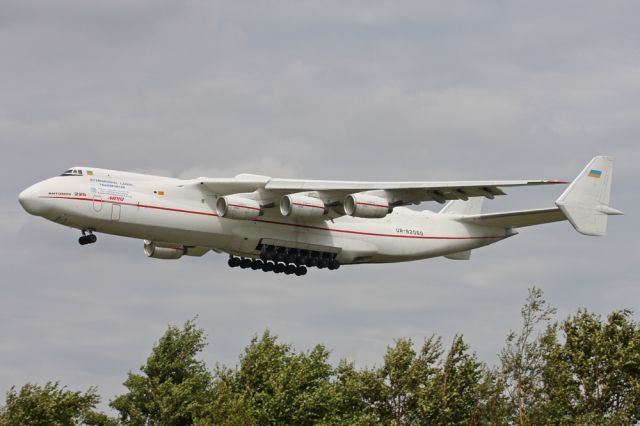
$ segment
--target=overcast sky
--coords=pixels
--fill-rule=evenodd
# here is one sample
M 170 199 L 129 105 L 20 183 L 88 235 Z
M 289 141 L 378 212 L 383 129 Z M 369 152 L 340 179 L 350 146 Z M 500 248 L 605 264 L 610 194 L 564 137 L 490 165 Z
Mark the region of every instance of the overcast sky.
M 252 335 L 268 328 L 301 350 L 321 342 L 333 350 L 332 359 L 349 358 L 361 366 L 379 363 L 387 345 L 400 336 L 421 339 L 436 332 L 448 340 L 460 332 L 482 360 L 493 364 L 509 329 L 515 327 L 527 287 L 540 286 L 562 317 L 581 307 L 604 314 L 618 308 L 637 308 L 640 299 L 638 162 L 640 157 L 640 2 L 507 2 L 503 1 L 433 2 L 289 2 L 77 0 L 43 1 L 5 0 L 0 3 L 0 190 L 0 394 L 14 384 L 58 380 L 76 390 L 96 385 L 107 400 L 121 391 L 127 371 L 137 369 L 168 324 L 180 324 L 196 315 L 210 342 L 203 359 L 233 365 Z M 18 205 L 17 194 L 27 186 L 78 165 L 163 174 L 176 177 L 229 176 L 242 172 L 301 178 L 395 180 L 573 178 L 594 154 L 614 155 L 615 167 L 612 205 L 627 214 L 610 220 L 607 238 L 582 237 L 566 222 L 521 230 L 520 235 L 474 252 L 469 262 L 437 259 L 400 264 L 346 267 L 334 272 L 312 270 L 304 279 L 227 268 L 224 254 L 168 261 L 144 258 L 141 241 L 100 235 L 97 245 L 78 246 L 78 232 L 27 214 Z M 489 211 L 552 206 L 561 187 L 511 190 L 509 196 L 484 204 Z

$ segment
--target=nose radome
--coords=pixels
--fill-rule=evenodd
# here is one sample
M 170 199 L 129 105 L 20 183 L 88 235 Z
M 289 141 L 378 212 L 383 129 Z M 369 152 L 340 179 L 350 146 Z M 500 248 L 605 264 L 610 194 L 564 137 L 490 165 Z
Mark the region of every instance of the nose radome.
M 40 215 L 47 211 L 49 206 L 46 200 L 39 198 L 40 192 L 38 184 L 36 184 L 29 187 L 20 193 L 18 197 L 20 203 L 24 209 L 24 210 L 33 215 Z

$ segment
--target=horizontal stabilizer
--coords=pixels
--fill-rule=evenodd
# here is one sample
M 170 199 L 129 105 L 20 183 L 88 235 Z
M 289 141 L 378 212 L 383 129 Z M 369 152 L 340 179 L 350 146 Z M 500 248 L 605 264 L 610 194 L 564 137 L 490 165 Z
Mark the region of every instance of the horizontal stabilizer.
M 515 211 L 507 212 L 472 215 L 461 218 L 462 221 L 474 223 L 486 226 L 490 226 L 506 228 L 517 228 L 548 223 L 565 220 L 567 219 L 564 213 L 559 208 L 555 207 L 554 208 L 538 209 Z
M 467 201 L 461 200 L 454 200 L 450 201 L 440 210 L 439 214 L 452 214 L 469 215 L 476 214 L 480 213 L 484 199 L 484 197 L 470 197 Z

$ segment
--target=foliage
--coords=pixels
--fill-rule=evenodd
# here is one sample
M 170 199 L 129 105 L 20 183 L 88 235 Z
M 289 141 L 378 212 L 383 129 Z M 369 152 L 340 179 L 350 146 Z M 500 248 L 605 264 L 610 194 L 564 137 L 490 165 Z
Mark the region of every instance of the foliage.
M 542 345 L 539 336 L 534 336 L 536 329 L 548 323 L 557 310 L 547 304 L 540 289 L 534 287 L 529 290 L 525 305 L 521 309 L 522 326 L 519 333 L 512 331 L 508 334 L 505 347 L 500 354 L 501 367 L 512 408 L 512 417 L 520 425 L 528 424 L 527 415 L 529 408 L 539 400 L 542 390 L 542 372 L 547 356 L 545 352 L 546 346 Z
M 582 309 L 560 323 L 552 322 L 555 311 L 544 299 L 541 289 L 531 288 L 521 312 L 522 324 L 517 332 L 511 331 L 499 356 L 500 364 L 492 368 L 479 361 L 460 335 L 455 335 L 449 347 L 444 347 L 440 337 L 430 336 L 418 347 L 409 339 L 399 339 L 388 347 L 380 366 L 357 368 L 353 362 L 342 360 L 335 367 L 329 362 L 330 352 L 321 344 L 306 352 L 299 352 L 267 331 L 251 340 L 234 368 L 216 365 L 211 372 L 199 357 L 206 344 L 204 331 L 188 320 L 181 328 L 170 326 L 154 347 L 139 373 L 130 372 L 124 384 L 128 391 L 109 402 L 118 415 L 115 419 L 94 410 L 99 398 L 94 387 L 83 393 L 70 391 L 56 383 L 48 383 L 42 387 L 28 383 L 18 391 L 13 387 L 7 394 L 5 406 L 0 409 L 0 425 L 256 425 L 559 425 L 632 425 L 640 422 L 640 325 L 632 320 L 632 313 L 627 310 L 612 312 L 606 319 Z
M 215 377 L 215 398 L 211 412 L 213 421 L 217 423 L 272 424 L 315 424 L 330 415 L 334 406 L 334 387 L 330 380 L 333 370 L 328 361 L 329 353 L 322 345 L 318 345 L 307 353 L 296 353 L 290 345 L 279 343 L 276 337 L 265 331 L 260 339 L 255 336 L 240 358 L 239 366 L 234 369 L 217 367 Z
M 90 388 L 85 392 L 71 391 L 57 382 L 48 382 L 43 386 L 27 383 L 17 391 L 14 386 L 7 392 L 5 406 L 0 409 L 0 426 L 8 426 L 41 425 L 45 426 L 58 425 L 73 425 L 82 422 L 86 422 L 90 419 L 97 420 L 100 416 L 92 410 L 100 400 L 96 388 Z
M 141 374 L 129 373 L 124 385 L 129 391 L 115 398 L 109 405 L 119 412 L 119 420 L 122 424 L 135 425 L 159 424 L 171 426 L 191 425 L 204 415 L 207 406 L 212 398 L 212 377 L 204 363 L 196 358 L 206 345 L 204 330 L 196 328 L 194 320 L 186 322 L 181 329 L 171 325 L 154 347 L 145 365 L 140 367 Z
M 580 309 L 575 315 L 568 318 L 556 329 L 551 327 L 541 340 L 546 347 L 545 351 L 548 355 L 542 375 L 545 398 L 541 398 L 534 415 L 544 421 L 553 421 L 558 424 L 593 424 L 604 425 L 637 424 L 640 420 L 640 326 L 630 319 L 631 312 L 627 310 L 612 312 L 604 322 L 600 316 Z M 560 343 L 557 337 L 559 331 L 564 336 L 564 343 Z

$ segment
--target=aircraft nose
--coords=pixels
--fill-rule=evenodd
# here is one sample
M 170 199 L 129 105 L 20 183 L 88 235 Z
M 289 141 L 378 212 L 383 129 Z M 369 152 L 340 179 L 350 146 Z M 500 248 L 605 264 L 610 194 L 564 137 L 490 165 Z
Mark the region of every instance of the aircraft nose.
M 19 194 L 18 199 L 24 210 L 33 215 L 41 215 L 46 212 L 49 208 L 49 203 L 45 200 L 40 198 L 40 190 L 38 184 L 34 184 L 23 191 Z

